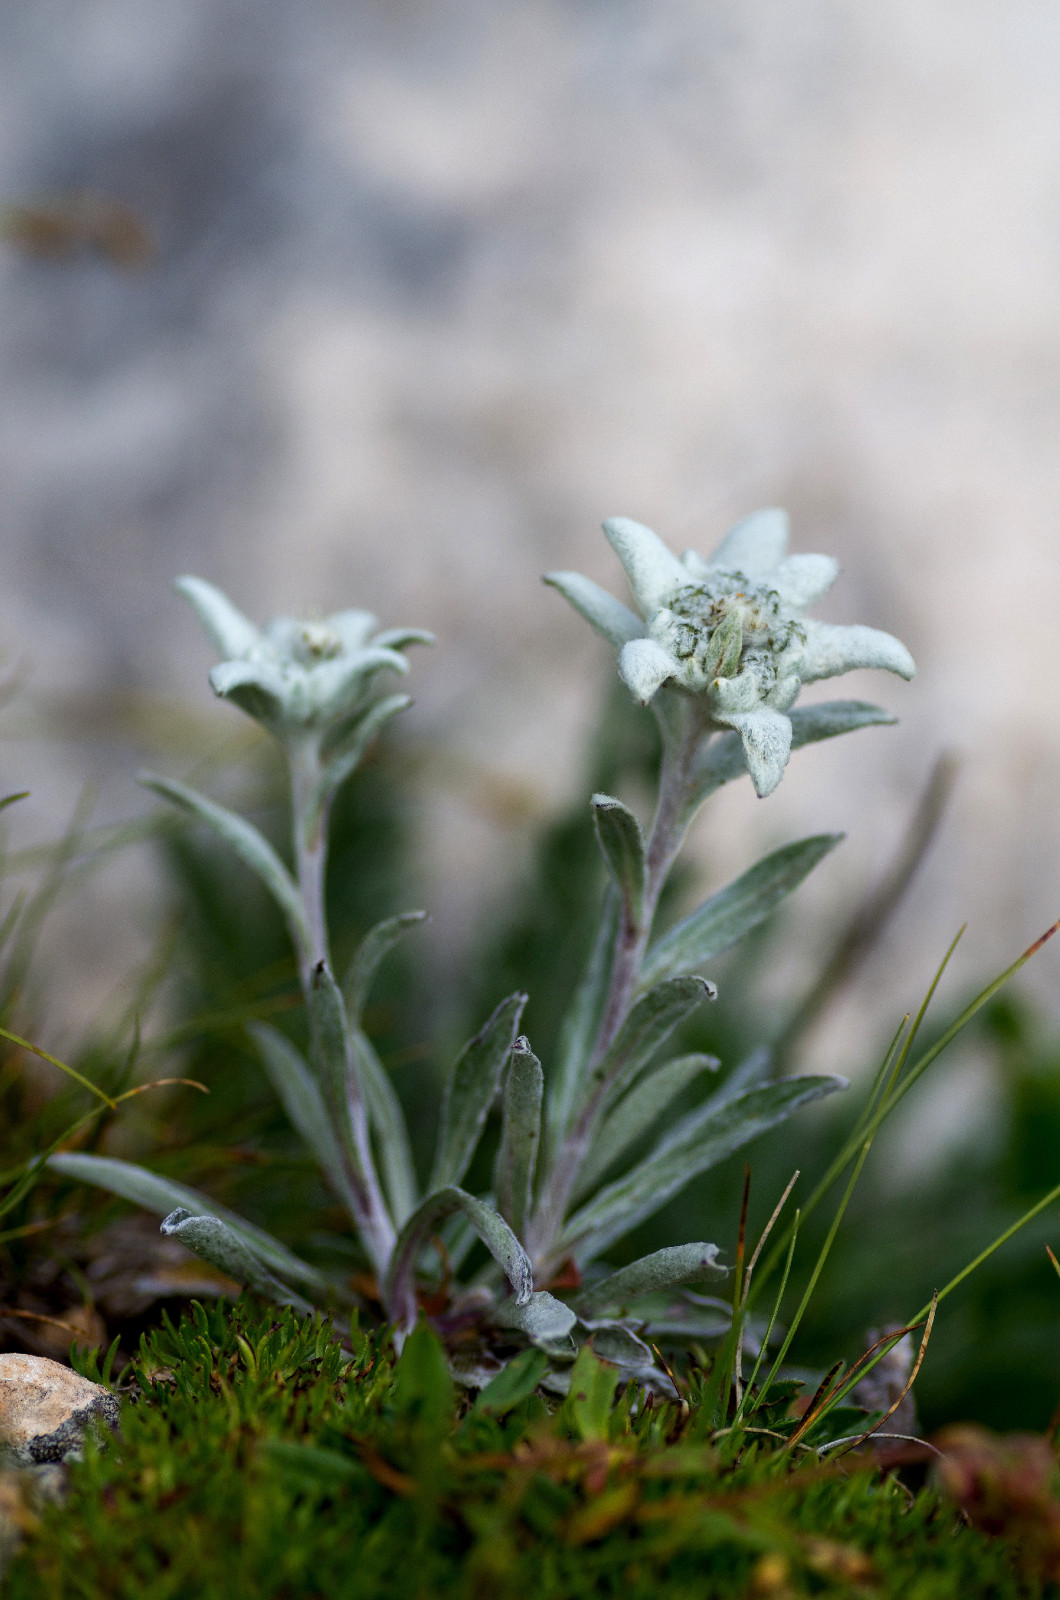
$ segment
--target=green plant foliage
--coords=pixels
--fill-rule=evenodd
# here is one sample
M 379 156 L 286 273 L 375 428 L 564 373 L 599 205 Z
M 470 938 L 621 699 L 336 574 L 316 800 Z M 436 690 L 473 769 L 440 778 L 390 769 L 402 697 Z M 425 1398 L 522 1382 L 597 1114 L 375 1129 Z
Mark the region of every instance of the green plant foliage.
M 535 1596 L 533 1600 L 593 1600 L 600 1595 L 642 1600 L 721 1600 L 764 1593 L 905 1600 L 962 1600 L 980 1594 L 1001 1600 L 1033 1600 L 1047 1591 L 1019 1562 L 1018 1549 L 963 1525 L 931 1486 L 915 1495 L 865 1457 L 830 1463 L 809 1448 L 790 1461 L 763 1435 L 697 1437 L 698 1404 L 651 1404 L 588 1351 L 581 1353 L 567 1400 L 550 1404 L 534 1390 L 544 1359 L 527 1351 L 469 1408 L 453 1389 L 444 1352 L 426 1325 L 411 1334 L 398 1361 L 387 1336 L 353 1329 L 342 1347 L 322 1318 L 265 1311 L 246 1299 L 192 1312 L 146 1336 L 125 1378 L 121 1440 L 87 1444 L 84 1461 L 71 1465 L 66 1499 L 40 1511 L 6 1574 L 5 1600 L 225 1600 L 249 1594 L 264 1600 L 421 1600 Z M 772 1395 L 770 1420 L 782 1423 L 795 1393 L 791 1384 Z

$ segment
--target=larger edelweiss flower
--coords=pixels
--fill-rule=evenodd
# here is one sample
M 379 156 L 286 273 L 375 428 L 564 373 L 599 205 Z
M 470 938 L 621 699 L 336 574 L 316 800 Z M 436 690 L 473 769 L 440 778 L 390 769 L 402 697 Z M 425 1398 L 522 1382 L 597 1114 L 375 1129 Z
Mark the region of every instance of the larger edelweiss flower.
M 608 519 L 603 529 L 623 565 L 641 613 L 640 617 L 588 578 L 573 572 L 553 572 L 546 577 L 592 625 L 620 649 L 619 672 L 637 700 L 646 705 L 666 683 L 704 699 L 710 725 L 736 730 L 742 741 L 747 766 L 759 797 L 769 794 L 779 783 L 790 753 L 792 731 L 788 713 L 802 685 L 859 668 L 881 668 L 911 679 L 916 669 L 907 648 L 890 634 L 864 626 L 836 626 L 811 619 L 804 613 L 829 590 L 839 570 L 836 561 L 825 555 L 786 555 L 789 522 L 784 511 L 768 508 L 737 523 L 708 561 L 689 550 L 679 560 L 649 528 L 625 518 Z

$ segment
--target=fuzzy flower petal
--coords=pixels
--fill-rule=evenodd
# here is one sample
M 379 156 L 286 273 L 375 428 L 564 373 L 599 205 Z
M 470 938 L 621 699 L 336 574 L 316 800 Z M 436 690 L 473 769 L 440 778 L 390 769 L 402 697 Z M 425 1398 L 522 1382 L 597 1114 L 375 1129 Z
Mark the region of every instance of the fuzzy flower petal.
M 676 589 L 688 581 L 688 575 L 680 562 L 652 530 L 628 518 L 608 518 L 603 525 L 604 532 L 623 565 L 632 590 L 644 614 L 650 615 L 663 606 Z
M 734 729 L 740 736 L 747 766 L 757 795 L 763 799 L 779 785 L 790 754 L 793 727 L 787 716 L 766 708 L 756 710 L 724 716 L 719 716 L 717 720 Z
M 756 512 L 738 522 L 729 532 L 711 557 L 710 566 L 724 569 L 741 571 L 750 578 L 763 578 L 775 568 L 784 556 L 789 539 L 789 520 L 786 512 L 778 508 L 768 508 Z
M 329 615 L 321 625 L 338 640 L 344 650 L 356 650 L 365 646 L 372 637 L 378 626 L 378 618 L 368 610 L 348 609 Z
M 373 645 L 394 650 L 404 649 L 413 644 L 432 645 L 436 642 L 436 635 L 426 630 L 407 628 L 395 628 L 382 631 L 371 640 Z
M 827 594 L 839 573 L 838 563 L 832 557 L 816 554 L 799 554 L 786 557 L 769 576 L 769 583 L 786 605 L 801 610 L 813 605 Z
M 191 603 L 207 635 L 221 654 L 227 658 L 244 656 L 254 649 L 260 638 L 259 630 L 239 611 L 219 589 L 205 580 L 192 576 L 184 576 L 177 579 L 175 586 Z
M 306 675 L 311 698 L 311 713 L 321 714 L 329 721 L 346 714 L 364 691 L 369 675 L 384 667 L 404 675 L 409 671 L 409 662 L 396 651 L 373 647 L 356 651 L 322 663 Z
M 557 571 L 545 575 L 544 582 L 558 590 L 568 601 L 591 625 L 614 645 L 620 647 L 629 641 L 644 636 L 644 624 L 631 610 L 589 578 L 572 571 Z
M 210 671 L 209 680 L 215 694 L 220 698 L 230 700 L 255 719 L 268 723 L 278 719 L 282 714 L 289 688 L 281 671 L 270 663 L 235 660 L 220 663 Z
M 861 668 L 888 669 L 907 680 L 915 675 L 916 668 L 909 651 L 898 639 L 883 631 L 860 625 L 841 626 L 828 624 L 810 619 L 805 624 L 807 638 L 799 673 L 802 682 L 809 683 Z
M 640 638 L 626 643 L 622 648 L 619 659 L 619 670 L 622 677 L 637 700 L 645 705 L 666 680 L 678 673 L 679 665 L 667 651 L 650 639 Z

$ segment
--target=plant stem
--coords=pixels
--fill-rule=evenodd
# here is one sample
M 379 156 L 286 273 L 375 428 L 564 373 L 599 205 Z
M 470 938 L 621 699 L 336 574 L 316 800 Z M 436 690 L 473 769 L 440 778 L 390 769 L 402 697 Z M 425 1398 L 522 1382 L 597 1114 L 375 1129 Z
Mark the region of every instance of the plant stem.
M 321 767 L 319 737 L 311 731 L 287 742 L 292 807 L 293 847 L 297 882 L 310 938 L 309 948 L 300 953 L 300 975 L 304 995 L 308 1006 L 315 970 L 322 964 L 331 972 L 326 910 L 326 880 L 328 807 L 320 804 Z M 381 1282 L 395 1244 L 395 1230 L 384 1200 L 372 1154 L 367 1116 L 352 1060 L 352 1042 L 347 1025 L 346 1038 L 349 1127 L 354 1149 L 343 1151 L 349 1181 L 352 1218 Z M 402 1305 L 390 1309 L 396 1320 L 415 1322 L 415 1306 Z
M 320 777 L 319 740 L 311 733 L 287 743 L 291 788 L 293 843 L 296 876 L 311 941 L 302 958 L 301 982 L 304 991 L 308 992 L 312 971 L 321 960 L 330 967 L 325 895 L 327 844 L 327 814 L 321 815 L 315 803 Z
M 584 1070 L 585 1082 L 592 1082 L 628 1016 L 636 994 L 651 929 L 661 893 L 684 840 L 689 818 L 687 809 L 696 758 L 706 729 L 697 704 L 688 698 L 675 696 L 669 715 L 659 718 L 664 740 L 656 811 L 646 847 L 646 884 L 640 916 L 627 902 L 622 906 L 608 989 L 596 1038 Z M 529 1228 L 530 1249 L 536 1263 L 547 1272 L 552 1248 L 560 1229 L 582 1164 L 592 1142 L 610 1084 L 608 1077 L 600 1077 L 559 1147 L 550 1177 Z

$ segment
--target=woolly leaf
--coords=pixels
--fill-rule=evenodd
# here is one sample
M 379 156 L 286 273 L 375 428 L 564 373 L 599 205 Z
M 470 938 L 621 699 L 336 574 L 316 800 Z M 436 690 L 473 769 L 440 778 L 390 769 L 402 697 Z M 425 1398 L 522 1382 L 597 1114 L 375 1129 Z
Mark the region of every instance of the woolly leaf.
M 177 1208 L 164 1218 L 160 1226 L 161 1233 L 177 1238 L 185 1247 L 230 1277 L 249 1286 L 264 1297 L 279 1304 L 289 1304 L 304 1315 L 312 1312 L 312 1306 L 302 1297 L 284 1285 L 272 1274 L 252 1249 L 225 1223 L 216 1217 L 196 1215 L 184 1208 Z
M 373 927 L 362 940 L 354 956 L 342 987 L 349 1018 L 355 1026 L 360 1025 L 361 1017 L 371 987 L 381 963 L 406 933 L 427 920 L 429 914 L 424 911 L 408 911 L 389 918 Z
M 479 1140 L 486 1117 L 498 1091 L 502 1072 L 512 1050 L 526 995 L 517 993 L 501 1002 L 482 1029 L 465 1047 L 455 1063 L 447 1086 L 443 1103 L 437 1153 L 430 1185 L 431 1190 L 442 1189 L 458 1183 L 465 1174 Z
M 588 1087 L 590 1095 L 603 1085 L 611 1099 L 632 1082 L 672 1031 L 696 1009 L 704 998 L 715 999 L 716 991 L 713 985 L 699 977 L 681 976 L 656 985 L 638 999 L 610 1048 L 594 1071 Z
M 580 1263 L 593 1259 L 617 1239 L 658 1210 L 693 1179 L 805 1105 L 846 1086 L 845 1079 L 821 1076 L 795 1078 L 753 1089 L 719 1107 L 708 1105 L 683 1120 L 641 1163 L 603 1189 L 567 1222 L 557 1246 L 559 1253 L 574 1251 Z
M 76 1152 L 62 1152 L 49 1157 L 47 1163 L 50 1170 L 106 1190 L 158 1214 L 167 1215 L 177 1207 L 197 1216 L 212 1216 L 221 1220 L 277 1275 L 324 1291 L 328 1286 L 326 1278 L 314 1268 L 303 1262 L 272 1236 L 190 1187 L 153 1173 L 133 1163 Z
M 575 1200 L 592 1191 L 598 1181 L 640 1137 L 646 1134 L 675 1098 L 704 1071 L 716 1071 L 719 1065 L 718 1058 L 705 1054 L 692 1054 L 676 1058 L 648 1072 L 623 1095 L 595 1134 L 586 1156 L 580 1167 L 573 1193 Z
M 453 1185 L 429 1195 L 405 1222 L 394 1247 L 383 1288 L 384 1301 L 388 1306 L 403 1304 L 412 1285 L 419 1251 L 446 1218 L 458 1211 L 465 1215 L 486 1247 L 503 1269 L 512 1287 L 516 1303 L 523 1306 L 531 1297 L 533 1278 L 529 1257 L 505 1221 L 494 1209 Z
M 619 891 L 628 917 L 635 925 L 639 925 L 643 912 L 647 870 L 644 839 L 638 820 L 620 801 L 612 797 L 597 793 L 592 798 L 596 835 L 608 869 Z
M 311 939 L 297 888 L 290 874 L 271 845 L 254 826 L 230 810 L 212 801 L 180 782 L 144 772 L 137 780 L 143 785 L 206 823 L 265 884 L 285 915 L 294 942 L 303 958 L 311 946 Z
M 496 1159 L 494 1185 L 498 1207 L 517 1235 L 522 1236 L 531 1200 L 533 1179 L 540 1138 L 543 1075 L 540 1063 L 524 1038 L 518 1038 L 513 1049 L 504 1088 L 501 1139 Z
M 843 834 L 824 834 L 797 841 L 770 854 L 712 897 L 660 939 L 648 953 L 642 973 L 642 983 L 647 986 L 694 970 L 724 951 L 764 920 L 775 908 L 843 838 Z
M 650 1294 L 699 1281 L 706 1277 L 724 1275 L 727 1269 L 717 1264 L 718 1245 L 704 1243 L 692 1243 L 658 1250 L 579 1292 L 573 1303 L 580 1317 L 592 1317 L 601 1312 L 620 1309 Z

